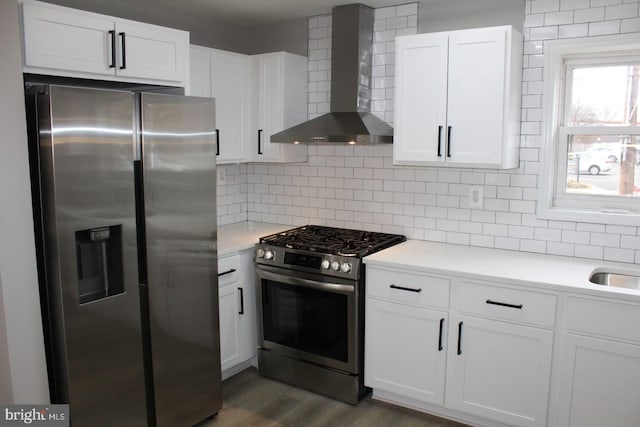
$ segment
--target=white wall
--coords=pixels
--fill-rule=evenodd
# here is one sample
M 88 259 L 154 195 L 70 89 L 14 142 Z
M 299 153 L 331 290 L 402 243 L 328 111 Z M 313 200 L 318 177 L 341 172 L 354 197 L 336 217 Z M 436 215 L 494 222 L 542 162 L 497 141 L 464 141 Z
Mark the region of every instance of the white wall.
M 6 324 L 4 316 L 4 302 L 2 296 L 2 286 L 1 275 L 0 278 L 0 402 L 13 402 L 13 397 L 12 382 L 10 376 L 10 365 Z
M 247 166 L 248 220 L 296 224 L 312 223 L 402 233 L 414 239 L 604 260 L 640 263 L 640 233 L 638 227 L 586 223 L 579 221 L 554 221 L 541 219 L 536 216 L 540 170 L 542 85 L 545 41 L 559 38 L 590 37 L 606 34 L 631 33 L 640 35 L 639 0 L 526 0 L 523 21 L 524 42 L 520 166 L 513 170 L 496 170 L 393 166 L 391 146 L 339 146 L 309 147 L 309 163 L 293 165 L 269 165 L 251 164 Z M 405 14 L 407 5 L 394 8 L 377 9 L 374 80 L 378 86 L 373 111 L 392 125 L 393 119 L 393 46 L 390 30 L 397 31 L 408 25 Z M 328 110 L 328 93 L 331 63 L 328 59 L 330 16 L 309 20 L 309 116 Z M 484 190 L 484 207 L 468 208 L 469 185 L 481 185 Z
M 251 54 L 257 54 L 278 51 L 285 51 L 303 56 L 307 56 L 307 44 L 306 40 L 307 30 L 307 19 L 303 18 L 275 24 L 253 27 L 247 30 L 249 40 L 246 53 Z
M 0 331 L 0 382 L 9 387 L 0 387 L 0 402 L 19 403 L 49 403 L 49 398 L 38 292 L 29 182 L 22 71 L 18 9 L 17 3 L 12 1 L 0 1 L 0 93 L 0 169 L 1 173 L 0 186 L 0 282 L 2 298 L 0 298 L 0 321 L 6 329 Z
M 525 0 L 484 0 L 480 1 L 458 0 L 428 0 L 420 2 L 419 15 L 419 33 L 423 33 L 481 27 L 504 25 L 512 25 L 520 31 L 524 28 L 522 18 L 524 11 Z

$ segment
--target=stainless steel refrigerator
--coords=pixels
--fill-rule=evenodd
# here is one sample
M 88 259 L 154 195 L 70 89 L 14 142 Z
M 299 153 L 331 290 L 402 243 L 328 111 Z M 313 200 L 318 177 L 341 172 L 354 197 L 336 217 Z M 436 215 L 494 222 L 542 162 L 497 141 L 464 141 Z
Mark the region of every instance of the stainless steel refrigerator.
M 52 403 L 70 403 L 70 418 L 73 426 L 190 426 L 218 412 L 221 407 L 216 228 L 216 145 L 214 100 L 161 94 L 49 85 L 30 89 L 27 98 L 32 156 L 32 182 L 44 325 Z

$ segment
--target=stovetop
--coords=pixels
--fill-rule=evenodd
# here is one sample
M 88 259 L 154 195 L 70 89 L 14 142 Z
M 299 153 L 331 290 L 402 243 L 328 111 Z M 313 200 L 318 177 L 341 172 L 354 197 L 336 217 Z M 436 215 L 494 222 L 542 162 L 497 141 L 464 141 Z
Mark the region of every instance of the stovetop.
M 289 271 L 296 271 L 338 277 L 355 281 L 361 278 L 362 264 L 363 257 L 386 248 L 405 241 L 405 236 L 400 235 L 313 225 L 307 225 L 260 238 L 260 242 L 255 247 L 255 261 L 257 268 L 280 268 Z
M 312 225 L 307 225 L 260 238 L 260 242 L 272 246 L 314 252 L 321 254 L 360 258 L 406 240 L 405 236 L 394 234 Z

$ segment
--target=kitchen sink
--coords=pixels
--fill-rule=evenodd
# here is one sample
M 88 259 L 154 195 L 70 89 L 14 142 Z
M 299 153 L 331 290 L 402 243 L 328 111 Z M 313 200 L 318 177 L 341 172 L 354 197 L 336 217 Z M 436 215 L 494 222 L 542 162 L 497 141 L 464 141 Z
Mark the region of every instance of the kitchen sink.
M 589 279 L 591 283 L 605 286 L 634 289 L 640 289 L 640 276 L 636 275 L 607 272 L 594 272 Z

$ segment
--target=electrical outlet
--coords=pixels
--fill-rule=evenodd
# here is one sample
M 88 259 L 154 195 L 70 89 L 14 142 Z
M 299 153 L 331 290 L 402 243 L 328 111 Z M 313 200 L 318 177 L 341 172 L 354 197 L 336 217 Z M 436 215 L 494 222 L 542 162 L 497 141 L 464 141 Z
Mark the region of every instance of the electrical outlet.
M 221 167 L 217 168 L 217 184 L 226 184 L 226 172 L 224 168 L 219 168 Z
M 469 186 L 469 208 L 483 208 L 483 187 L 479 186 Z

